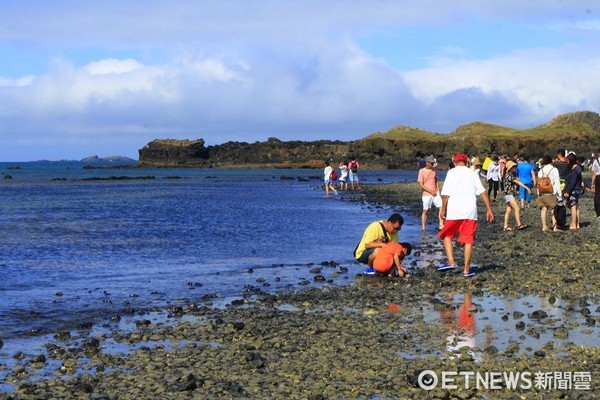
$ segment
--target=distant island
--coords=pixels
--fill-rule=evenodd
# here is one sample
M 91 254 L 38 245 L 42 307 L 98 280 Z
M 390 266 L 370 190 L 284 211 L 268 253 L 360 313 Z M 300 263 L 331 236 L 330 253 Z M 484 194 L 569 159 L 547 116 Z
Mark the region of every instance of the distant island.
M 100 157 L 95 155 L 84 158 L 80 160 L 80 162 L 93 164 L 96 163 L 101 163 L 106 164 L 104 163 L 121 164 L 136 164 L 137 160 L 130 158 L 122 156 L 118 156 Z
M 376 132 L 362 139 L 348 142 L 323 140 L 317 141 L 282 141 L 276 138 L 270 138 L 262 143 L 230 142 L 206 147 L 204 139 L 190 140 L 156 139 L 139 150 L 138 167 L 241 168 L 322 168 L 326 159 L 335 163 L 354 155 L 366 169 L 396 169 L 414 167 L 417 156 L 422 153 L 435 155 L 442 165 L 447 164 L 454 153 L 463 152 L 479 156 L 507 154 L 511 156 L 516 153 L 538 158 L 545 154 L 555 155 L 557 150 L 567 148 L 587 157 L 600 146 L 600 114 L 588 110 L 561 115 L 538 127 L 522 130 L 479 122 L 475 122 L 461 126 L 449 134 L 441 134 L 405 126 L 397 126 L 384 133 Z

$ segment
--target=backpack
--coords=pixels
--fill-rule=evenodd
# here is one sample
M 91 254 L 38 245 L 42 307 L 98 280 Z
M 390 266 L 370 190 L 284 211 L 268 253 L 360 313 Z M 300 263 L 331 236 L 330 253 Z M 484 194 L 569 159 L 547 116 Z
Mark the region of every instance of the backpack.
M 331 174 L 331 180 L 334 181 L 338 179 L 338 176 L 336 171 L 334 169 Z
M 537 185 L 539 195 L 544 194 L 550 194 L 554 192 L 554 190 L 551 182 L 549 177 L 548 176 L 544 176 L 542 171 L 542 177 L 538 178 Z
M 554 210 L 554 214 L 557 222 L 557 226 L 565 226 L 567 222 L 567 218 L 566 207 L 565 205 L 557 205 Z
M 351 172 L 356 173 L 358 169 L 358 167 L 356 161 L 352 161 L 351 163 L 350 161 L 350 168 Z

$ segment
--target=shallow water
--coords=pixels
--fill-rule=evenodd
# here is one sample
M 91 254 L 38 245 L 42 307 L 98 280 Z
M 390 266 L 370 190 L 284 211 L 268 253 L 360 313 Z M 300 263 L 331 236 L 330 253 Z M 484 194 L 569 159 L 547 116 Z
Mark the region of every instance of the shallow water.
M 365 226 L 377 218 L 387 218 L 389 210 L 373 209 L 343 200 L 344 196 L 325 198 L 320 186 L 322 170 L 218 170 L 194 169 L 82 169 L 83 163 L 70 162 L 48 163 L 19 163 L 20 169 L 6 169 L 16 163 L 0 163 L 0 173 L 14 178 L 0 181 L 0 270 L 0 337 L 4 340 L 73 328 L 85 322 L 95 323 L 126 309 L 147 309 L 176 303 L 197 301 L 205 296 L 239 296 L 249 284 L 271 291 L 283 289 L 313 278 L 309 268 L 331 260 L 349 268 L 350 275 L 360 271 L 351 254 Z M 362 176 L 364 182 L 390 182 L 416 179 L 416 171 L 363 171 Z M 156 179 L 97 181 L 84 179 L 109 176 L 152 177 Z M 416 235 L 415 223 L 409 221 L 402 233 L 408 237 Z M 345 284 L 345 276 L 335 281 Z

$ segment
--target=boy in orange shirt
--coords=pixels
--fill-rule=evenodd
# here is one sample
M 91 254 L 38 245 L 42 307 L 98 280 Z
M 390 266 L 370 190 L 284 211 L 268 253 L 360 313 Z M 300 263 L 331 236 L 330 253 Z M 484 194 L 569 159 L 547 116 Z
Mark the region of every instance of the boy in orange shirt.
M 390 242 L 380 248 L 380 250 L 374 260 L 373 267 L 377 273 L 384 274 L 390 276 L 394 276 L 394 265 L 397 272 L 397 276 L 404 277 L 407 271 L 405 267 L 402 265 L 402 261 L 406 255 L 411 254 L 412 246 L 408 243 L 404 243 Z

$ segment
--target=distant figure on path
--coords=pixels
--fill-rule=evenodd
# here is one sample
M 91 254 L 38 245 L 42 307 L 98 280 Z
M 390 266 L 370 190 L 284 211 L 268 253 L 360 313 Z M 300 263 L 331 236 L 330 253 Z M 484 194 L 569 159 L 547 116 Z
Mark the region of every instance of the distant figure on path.
M 326 194 L 327 198 L 329 196 L 329 192 L 330 188 L 337 196 L 337 191 L 333 185 L 332 180 L 332 174 L 334 171 L 329 162 L 327 161 L 325 162 L 326 166 L 324 169 L 324 181 Z
M 469 160 L 465 154 L 459 152 L 454 159 L 455 168 L 448 171 L 441 193 L 442 199 L 442 208 L 441 213 L 445 220 L 444 228 L 438 233 L 438 237 L 443 240 L 445 251 L 447 258 L 447 263 L 439 267 L 440 271 L 456 268 L 452 240 L 459 233 L 458 243 L 464 246 L 464 260 L 463 277 L 467 278 L 473 276 L 470 265 L 477 226 L 477 206 L 476 195 L 481 196 L 487 208 L 486 219 L 490 222 L 494 222 L 494 216 L 488 195 L 479 178 L 467 165 Z
M 424 159 L 425 163 L 425 166 L 419 170 L 417 182 L 418 182 L 422 190 L 422 197 L 423 209 L 421 218 L 422 226 L 422 231 L 425 231 L 426 227 L 426 223 L 428 215 L 428 211 L 434 206 L 441 212 L 441 197 L 439 194 L 439 183 L 437 177 L 437 172 L 433 167 L 435 160 L 432 156 L 428 156 Z M 443 226 L 443 219 L 438 211 L 439 227 L 440 231 Z
M 354 254 L 357 261 L 363 264 L 367 264 L 369 268 L 372 268 L 373 262 L 380 248 L 386 244 L 393 242 L 398 243 L 398 234 L 404 222 L 403 218 L 400 214 L 394 213 L 389 217 L 387 221 L 375 221 L 367 226 L 360 241 L 355 249 Z
M 357 188 L 355 189 L 360 189 L 359 181 L 358 176 L 358 170 L 360 166 L 359 162 L 353 157 L 351 157 L 351 161 L 349 162 L 348 167 L 350 169 L 349 176 L 350 181 L 352 190 L 354 190 L 355 188 L 355 183 Z
M 340 190 L 348 190 L 348 184 L 347 182 L 349 169 L 345 160 L 344 160 L 339 164 L 340 174 L 339 183 L 340 181 Z

